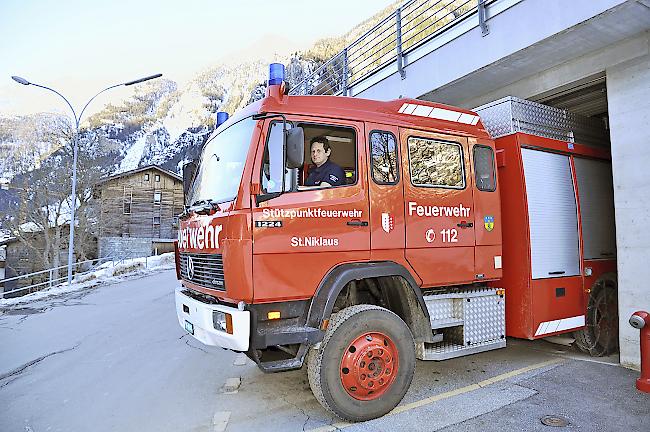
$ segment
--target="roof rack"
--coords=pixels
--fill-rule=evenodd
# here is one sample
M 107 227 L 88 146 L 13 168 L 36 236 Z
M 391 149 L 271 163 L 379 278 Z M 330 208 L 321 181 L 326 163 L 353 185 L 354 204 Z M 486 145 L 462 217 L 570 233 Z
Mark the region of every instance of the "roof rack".
M 479 115 L 485 128 L 493 138 L 497 138 L 519 132 L 573 143 L 577 143 L 601 147 L 609 145 L 609 136 L 602 122 L 596 119 L 575 114 L 563 109 L 556 108 L 516 97 L 509 96 L 481 106 L 473 110 Z

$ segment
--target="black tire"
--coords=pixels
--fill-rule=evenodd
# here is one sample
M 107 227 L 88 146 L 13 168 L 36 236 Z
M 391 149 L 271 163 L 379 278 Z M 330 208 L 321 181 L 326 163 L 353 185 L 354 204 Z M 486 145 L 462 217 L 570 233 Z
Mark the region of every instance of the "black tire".
M 389 412 L 402 400 L 411 383 L 415 368 L 415 350 L 413 337 L 408 327 L 401 318 L 389 310 L 373 305 L 356 305 L 344 309 L 333 316 L 319 349 L 311 349 L 307 357 L 309 383 L 314 395 L 322 406 L 342 419 L 355 422 L 368 420 L 380 417 Z M 384 352 L 372 343 L 388 347 L 385 353 L 387 361 L 379 357 L 372 358 L 372 362 L 378 361 L 373 378 L 367 377 L 378 383 L 386 377 L 390 378 L 379 391 L 383 393 L 379 396 L 367 387 L 369 381 L 362 382 L 366 388 L 359 391 L 372 393 L 364 397 L 375 399 L 361 400 L 350 395 L 352 390 L 344 388 L 343 379 L 364 379 L 363 369 L 357 369 L 359 374 L 347 376 L 351 369 L 343 367 L 354 355 L 353 342 L 367 345 L 368 354 Z M 393 374 L 389 366 L 398 363 L 397 371 Z M 384 340 L 380 337 L 368 338 L 371 333 L 375 335 L 385 335 Z
M 615 273 L 607 273 L 600 277 L 594 284 L 591 290 L 584 329 L 574 332 L 576 346 L 582 351 L 595 357 L 608 355 L 618 350 L 618 324 L 617 279 Z

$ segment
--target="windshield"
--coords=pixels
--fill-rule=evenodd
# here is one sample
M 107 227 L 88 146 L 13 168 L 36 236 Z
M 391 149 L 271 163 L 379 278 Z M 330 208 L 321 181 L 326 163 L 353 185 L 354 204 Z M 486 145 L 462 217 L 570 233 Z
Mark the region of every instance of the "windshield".
M 201 156 L 199 168 L 191 188 L 189 204 L 193 205 L 211 202 L 218 203 L 231 200 L 236 197 L 252 135 L 255 122 L 250 116 L 230 126 L 206 143 Z

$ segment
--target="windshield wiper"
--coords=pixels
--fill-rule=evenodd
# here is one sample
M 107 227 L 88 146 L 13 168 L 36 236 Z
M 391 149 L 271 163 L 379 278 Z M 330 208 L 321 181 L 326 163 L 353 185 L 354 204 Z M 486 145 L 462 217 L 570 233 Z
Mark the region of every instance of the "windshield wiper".
M 189 211 L 199 214 L 209 214 L 213 210 L 218 207 L 218 203 L 214 203 L 212 199 L 208 199 L 204 200 L 200 200 L 195 202 L 190 206 Z
M 184 219 L 192 213 L 201 214 L 201 215 L 208 214 L 213 210 L 218 209 L 218 203 L 214 203 L 212 199 L 208 199 L 204 200 L 198 200 L 194 202 L 191 206 L 185 206 L 184 212 L 179 215 L 179 219 Z
M 213 201 L 210 199 L 206 199 L 208 200 L 198 200 L 192 203 L 190 207 L 190 208 L 194 207 L 207 205 L 211 203 Z

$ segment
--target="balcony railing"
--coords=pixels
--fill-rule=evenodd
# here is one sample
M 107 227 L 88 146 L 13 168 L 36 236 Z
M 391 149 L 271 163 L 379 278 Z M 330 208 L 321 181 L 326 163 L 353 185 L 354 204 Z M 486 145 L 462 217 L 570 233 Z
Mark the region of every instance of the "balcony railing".
M 412 0 L 405 3 L 344 49 L 315 70 L 290 90 L 291 95 L 348 95 L 348 89 L 388 65 L 395 62 L 400 75 L 404 78 L 405 74 L 403 66 L 404 56 L 424 43 L 471 17 L 476 16 L 484 34 L 488 34 L 485 20 L 485 5 L 497 0 Z

